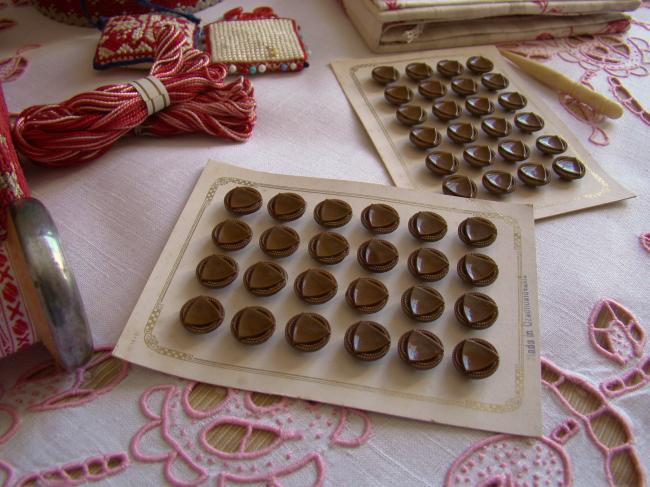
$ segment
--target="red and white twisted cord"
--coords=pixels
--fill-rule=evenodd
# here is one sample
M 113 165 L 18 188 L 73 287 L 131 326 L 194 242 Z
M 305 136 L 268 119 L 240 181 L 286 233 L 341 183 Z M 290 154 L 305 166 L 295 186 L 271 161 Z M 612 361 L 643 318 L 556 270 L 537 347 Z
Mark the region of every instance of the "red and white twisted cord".
M 169 94 L 170 106 L 150 116 L 144 100 L 132 84 L 107 85 L 75 96 L 61 103 L 29 107 L 18 114 L 13 127 L 13 141 L 19 153 L 42 165 L 56 167 L 85 163 L 100 157 L 120 138 L 130 133 L 139 133 L 157 136 L 166 136 L 189 133 L 200 133 L 245 142 L 251 135 L 256 119 L 256 105 L 253 95 L 253 88 L 249 80 L 241 78 L 229 83 L 223 81 L 227 73 L 226 65 L 211 62 L 207 54 L 196 49 L 188 49 L 183 46 L 184 34 L 174 27 L 164 26 L 156 32 L 155 62 L 149 74 L 160 80 Z

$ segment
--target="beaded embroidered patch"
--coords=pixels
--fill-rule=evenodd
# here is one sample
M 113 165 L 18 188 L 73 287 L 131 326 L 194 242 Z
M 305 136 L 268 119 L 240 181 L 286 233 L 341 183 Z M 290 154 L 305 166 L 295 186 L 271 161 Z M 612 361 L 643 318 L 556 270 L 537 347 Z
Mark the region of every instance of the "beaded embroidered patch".
M 213 62 L 227 63 L 230 74 L 252 74 L 270 72 L 295 72 L 307 67 L 308 54 L 299 32 L 300 28 L 293 19 L 277 17 L 269 7 L 262 7 L 245 14 L 241 9 L 234 9 L 226 13 L 223 19 L 204 26 L 207 49 Z
M 154 60 L 155 37 L 154 33 L 155 29 L 163 25 L 172 25 L 181 30 L 186 36 L 187 47 L 196 47 L 200 31 L 195 23 L 185 18 L 161 14 L 141 14 L 110 17 L 104 27 L 95 54 L 93 65 L 95 69 L 105 69 L 120 66 L 128 66 L 140 68 L 149 68 Z

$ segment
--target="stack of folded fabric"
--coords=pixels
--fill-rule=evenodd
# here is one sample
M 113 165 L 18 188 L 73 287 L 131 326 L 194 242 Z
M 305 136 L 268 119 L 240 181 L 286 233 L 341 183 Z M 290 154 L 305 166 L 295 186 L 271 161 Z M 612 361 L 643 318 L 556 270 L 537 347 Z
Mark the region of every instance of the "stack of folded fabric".
M 626 31 L 630 24 L 630 18 L 622 12 L 635 10 L 641 4 L 640 0 L 342 0 L 348 15 L 372 50 L 379 52 L 391 52 L 442 48 L 562 37 L 591 34 L 612 34 Z

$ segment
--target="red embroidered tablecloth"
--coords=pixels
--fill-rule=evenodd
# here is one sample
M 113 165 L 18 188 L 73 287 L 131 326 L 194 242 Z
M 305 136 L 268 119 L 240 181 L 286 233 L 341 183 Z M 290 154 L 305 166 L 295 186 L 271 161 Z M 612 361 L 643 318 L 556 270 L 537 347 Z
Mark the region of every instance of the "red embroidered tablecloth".
M 200 137 L 124 140 L 102 159 L 84 167 L 55 172 L 28 166 L 25 173 L 35 195 L 44 201 L 56 220 L 84 298 L 96 343 L 103 343 L 90 364 L 73 375 L 56 374 L 41 348 L 32 348 L 0 362 L 0 485 L 74 485 L 101 480 L 107 485 L 324 485 L 644 485 L 650 456 L 650 352 L 646 342 L 650 289 L 650 165 L 646 142 L 649 132 L 650 8 L 635 11 L 629 33 L 595 38 L 535 41 L 516 48 L 625 103 L 625 117 L 616 121 L 603 120 L 581 107 L 540 87 L 541 93 L 618 180 L 640 196 L 632 200 L 539 222 L 537 228 L 543 367 L 544 437 L 533 439 L 490 434 L 198 384 L 131 366 L 110 358 L 109 351 L 120 332 L 208 156 L 259 170 L 390 184 L 388 176 L 328 67 L 330 59 L 371 55 L 335 1 L 300 2 L 270 1 L 274 11 L 297 19 L 313 52 L 311 68 L 298 75 L 254 77 L 259 110 L 255 137 L 245 145 L 233 145 Z M 5 6 L 0 13 L 0 61 L 0 75 L 11 80 L 4 85 L 10 111 L 64 98 L 99 85 L 131 79 L 131 72 L 93 72 L 92 59 L 98 32 L 50 22 L 28 7 Z M 200 14 L 205 22 L 219 18 L 231 5 L 211 7 Z M 34 43 L 41 46 L 14 56 L 17 50 Z M 243 2 L 248 11 L 256 4 Z

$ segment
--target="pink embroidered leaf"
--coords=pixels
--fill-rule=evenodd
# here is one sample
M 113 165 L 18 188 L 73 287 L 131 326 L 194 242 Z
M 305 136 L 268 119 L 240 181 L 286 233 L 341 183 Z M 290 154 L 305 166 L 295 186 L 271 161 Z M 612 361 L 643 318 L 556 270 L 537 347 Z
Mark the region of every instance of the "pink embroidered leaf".
M 290 480 L 292 475 L 299 474 L 297 485 L 307 485 L 304 478 L 306 470 L 311 469 L 313 472 L 313 481 L 308 484 L 314 487 L 320 487 L 323 485 L 325 476 L 325 465 L 322 457 L 318 452 L 313 452 L 308 454 L 299 461 L 284 467 L 272 470 L 267 473 L 256 475 L 243 475 L 226 472 L 222 472 L 218 475 L 216 483 L 217 487 L 226 487 L 227 483 L 265 485 L 269 487 L 281 487 L 284 480 Z
M 494 486 L 539 485 L 541 480 L 547 485 L 569 485 L 572 481 L 571 464 L 569 456 L 561 445 L 545 437 L 537 439 L 507 435 L 497 435 L 475 443 L 456 459 L 449 469 L 445 481 L 445 486 L 464 486 L 469 485 Z
M 17 482 L 16 487 L 29 486 L 36 485 L 45 487 L 74 486 L 84 484 L 90 481 L 98 481 L 118 474 L 128 467 L 129 463 L 128 456 L 124 452 L 120 452 L 99 456 L 94 456 L 80 462 L 74 462 L 58 467 L 47 469 L 42 471 L 29 474 Z
M 593 345 L 597 351 L 618 364 L 624 365 L 633 357 L 641 356 L 646 339 L 645 330 L 630 311 L 615 301 L 608 299 L 603 299 L 596 304 L 588 321 L 589 336 Z
M 371 423 L 367 413 L 360 411 L 341 407 L 339 421 L 336 427 L 330 436 L 331 442 L 340 446 L 353 447 L 359 446 L 367 441 L 371 433 L 372 429 Z
M 202 383 L 192 381 L 187 384 L 183 390 L 182 402 L 183 408 L 187 415 L 193 418 L 200 419 L 212 416 L 216 414 L 224 408 L 229 402 L 233 392 L 228 388 Z
M 303 438 L 299 432 L 288 430 L 242 418 L 231 416 L 222 416 L 205 425 L 200 433 L 200 442 L 205 450 L 223 459 L 239 460 L 257 458 L 266 454 L 275 449 L 287 440 L 293 440 Z
M 288 399 L 286 397 L 274 395 L 264 394 L 253 392 L 245 392 L 244 401 L 245 407 L 251 412 L 259 414 L 267 414 L 276 412 L 285 409 L 288 403 Z

